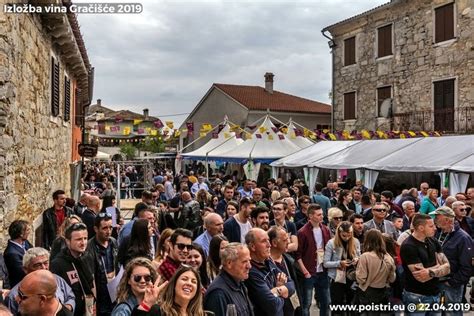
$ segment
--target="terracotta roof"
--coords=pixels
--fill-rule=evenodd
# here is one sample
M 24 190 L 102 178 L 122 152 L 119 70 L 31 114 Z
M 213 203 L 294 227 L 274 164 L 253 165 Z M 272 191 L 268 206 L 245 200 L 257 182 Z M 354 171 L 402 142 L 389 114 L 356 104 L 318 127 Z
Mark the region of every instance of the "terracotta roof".
M 93 104 L 95 105 L 89 105 L 91 106 L 87 107 L 87 111 L 86 116 L 88 116 L 98 112 L 104 113 L 105 116 L 111 116 L 114 112 L 115 114 L 115 110 L 113 110 L 104 106 L 97 104 Z
M 139 120 L 148 121 L 154 121 L 158 119 L 158 118 L 152 116 L 148 116 L 145 120 L 145 116 L 142 114 L 135 113 L 128 110 L 121 110 L 113 113 L 107 117 L 97 120 L 100 121 L 105 121 L 116 120 L 116 118 L 120 118 L 125 121 L 135 120 L 135 119 Z
M 390 2 L 383 4 L 369 10 L 356 15 L 338 22 L 334 24 L 328 26 L 323 29 L 322 32 L 329 30 L 329 31 L 335 27 L 346 23 L 355 20 L 359 18 L 380 10 L 385 8 L 393 4 L 399 0 L 390 0 Z
M 331 109 L 330 105 L 315 101 L 303 98 L 273 90 L 273 94 L 268 93 L 263 87 L 255 86 L 235 85 L 214 83 L 214 86 L 228 95 L 250 110 L 260 110 L 264 111 L 268 109 L 273 111 L 286 112 L 320 113 L 331 113 Z

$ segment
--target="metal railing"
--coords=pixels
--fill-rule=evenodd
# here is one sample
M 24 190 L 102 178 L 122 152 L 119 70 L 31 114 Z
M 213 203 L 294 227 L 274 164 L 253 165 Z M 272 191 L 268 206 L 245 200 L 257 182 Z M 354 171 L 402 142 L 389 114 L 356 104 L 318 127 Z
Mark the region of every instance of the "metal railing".
M 415 111 L 407 113 L 393 113 L 393 130 L 406 130 L 439 131 L 445 133 L 456 133 L 463 134 L 474 133 L 474 106 L 467 106 L 465 107 L 459 107 L 448 109 L 441 109 L 431 110 Z

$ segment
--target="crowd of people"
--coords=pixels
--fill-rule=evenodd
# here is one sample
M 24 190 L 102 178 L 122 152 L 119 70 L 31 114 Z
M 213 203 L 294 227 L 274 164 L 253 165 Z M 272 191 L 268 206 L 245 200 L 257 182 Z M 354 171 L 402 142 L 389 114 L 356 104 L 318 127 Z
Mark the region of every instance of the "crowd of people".
M 341 189 L 338 182 L 319 183 L 309 189 L 304 181 L 297 179 L 291 184 L 279 179 L 268 179 L 263 187 L 258 187 L 256 181 L 246 180 L 240 182 L 234 177 L 218 177 L 211 182 L 199 173 L 177 174 L 156 171 L 153 186 L 141 193 L 141 201 L 135 205 L 132 219 L 126 223 L 115 203 L 117 193 L 107 184 L 116 181 L 112 168 L 94 170 L 96 182 L 91 183 L 90 175 L 79 201 L 72 201 L 61 189 L 52 194 L 53 206 L 43 212 L 42 248 L 29 244 L 30 223 L 21 219 L 13 221 L 8 230 L 10 237 L 0 267 L 0 276 L 3 281 L 3 302 L 11 314 L 32 315 L 188 315 L 268 315 L 275 316 L 310 315 L 311 307 L 317 307 L 320 315 L 359 315 L 361 310 L 345 311 L 343 306 L 363 306 L 369 315 L 391 315 L 393 311 L 369 311 L 366 306 L 417 306 L 408 314 L 429 316 L 443 307 L 445 315 L 461 315 L 471 309 L 467 297 L 473 270 L 474 204 L 474 187 L 450 197 L 446 187 L 439 191 L 423 181 L 419 187 L 405 190 L 396 196 L 390 191 L 374 192 L 358 181 L 350 189 Z M 87 191 L 90 187 L 103 188 L 100 192 Z

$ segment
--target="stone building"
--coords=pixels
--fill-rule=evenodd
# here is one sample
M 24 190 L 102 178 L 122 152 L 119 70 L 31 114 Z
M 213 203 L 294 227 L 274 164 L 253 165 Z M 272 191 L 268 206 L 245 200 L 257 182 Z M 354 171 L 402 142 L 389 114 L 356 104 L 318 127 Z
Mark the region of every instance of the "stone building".
M 52 205 L 52 193 L 58 189 L 64 189 L 68 194 L 71 187 L 70 167 L 78 158 L 77 147 L 81 134 L 78 124 L 83 105 L 88 105 L 91 93 L 91 67 L 75 15 L 71 14 L 6 13 L 2 12 L 0 18 L 0 248 L 8 238 L 6 231 L 12 220 L 21 218 L 31 221 L 38 236 L 41 223 L 43 210 Z
M 194 134 L 189 136 L 181 132 L 180 141 L 181 145 L 186 146 L 185 153 L 200 147 L 210 139 L 211 133 L 192 144 L 191 143 L 199 137 L 199 130 L 202 125 L 207 123 L 213 126 L 222 122 L 226 115 L 231 122 L 239 125 L 243 128 L 254 123 L 268 113 L 286 124 L 290 118 L 295 122 L 309 129 L 317 129 L 330 128 L 331 109 L 330 105 L 281 92 L 273 89 L 274 77 L 273 73 L 265 73 L 265 87 L 214 83 L 183 123 L 180 129 L 186 128 L 186 122 L 194 122 Z
M 330 39 L 329 44 L 332 50 L 333 66 L 333 117 L 335 129 L 428 130 L 462 133 L 474 131 L 474 2 L 470 0 L 393 0 L 385 4 L 322 29 L 323 35 Z

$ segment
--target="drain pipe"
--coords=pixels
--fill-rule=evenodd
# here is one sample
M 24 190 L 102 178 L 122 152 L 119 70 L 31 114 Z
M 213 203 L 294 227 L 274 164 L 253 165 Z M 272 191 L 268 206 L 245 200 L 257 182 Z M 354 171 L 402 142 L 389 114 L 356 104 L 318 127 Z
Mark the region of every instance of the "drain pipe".
M 331 101 L 332 105 L 331 114 L 331 131 L 333 134 L 335 129 L 334 126 L 334 121 L 335 101 L 335 69 L 334 65 L 335 57 L 335 53 L 334 48 L 335 50 L 336 45 L 333 39 L 333 38 L 324 33 L 328 31 L 326 27 L 325 29 L 321 30 L 322 35 L 329 40 L 328 43 L 330 50 L 331 48 L 332 62 L 332 82 Z

